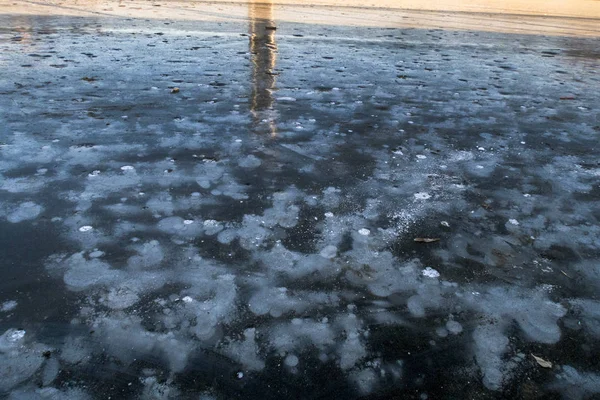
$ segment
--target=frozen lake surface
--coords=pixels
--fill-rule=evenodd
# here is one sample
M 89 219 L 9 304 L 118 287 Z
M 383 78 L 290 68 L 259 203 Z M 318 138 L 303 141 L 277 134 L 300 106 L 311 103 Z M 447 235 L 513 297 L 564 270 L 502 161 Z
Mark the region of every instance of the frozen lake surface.
M 600 51 L 597 37 L 522 34 L 479 30 L 331 25 L 278 20 L 269 3 L 249 3 L 246 19 L 220 21 L 125 17 L 1 14 L 0 24 L 0 397 L 12 399 L 401 399 L 590 398 L 600 395 L 600 116 Z

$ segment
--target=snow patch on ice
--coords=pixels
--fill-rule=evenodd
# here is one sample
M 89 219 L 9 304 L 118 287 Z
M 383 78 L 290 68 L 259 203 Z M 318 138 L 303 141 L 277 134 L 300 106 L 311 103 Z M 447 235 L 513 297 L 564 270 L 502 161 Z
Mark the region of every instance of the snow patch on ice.
M 436 270 L 430 267 L 426 267 L 422 272 L 423 275 L 430 278 L 438 278 L 440 275 L 440 273 Z
M 3 312 L 8 312 L 12 311 L 16 308 L 18 304 L 17 301 L 11 300 L 4 302 L 0 307 L 0 311 Z

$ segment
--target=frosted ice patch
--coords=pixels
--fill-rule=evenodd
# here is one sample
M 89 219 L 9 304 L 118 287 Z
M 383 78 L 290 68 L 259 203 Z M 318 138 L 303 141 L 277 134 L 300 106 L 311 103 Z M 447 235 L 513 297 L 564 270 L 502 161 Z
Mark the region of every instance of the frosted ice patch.
M 104 303 L 110 308 L 116 310 L 121 310 L 130 307 L 139 301 L 139 296 L 133 291 L 127 287 L 120 287 L 116 288 L 112 288 L 103 300 Z
M 0 308 L 0 311 L 4 312 L 8 312 L 14 310 L 17 306 L 18 303 L 16 301 L 12 300 L 4 302 Z
M 223 350 L 228 355 L 241 364 L 247 369 L 251 371 L 259 371 L 263 370 L 265 366 L 265 362 L 259 355 L 259 348 L 256 342 L 256 328 L 246 328 L 243 333 L 244 339 L 227 343 Z M 239 372 L 238 375 L 239 378 L 243 377 L 243 373 Z
M 436 327 L 436 333 L 438 337 L 444 338 L 448 336 L 448 330 L 442 327 L 438 327 L 437 329 Z
M 422 272 L 423 275 L 427 277 L 434 278 L 438 278 L 440 275 L 438 271 L 430 267 L 426 267 Z
M 335 215 L 331 212 L 327 212 L 323 215 L 328 218 L 331 218 Z
M 55 380 L 57 376 L 60 371 L 60 364 L 57 358 L 52 358 L 46 362 L 41 375 L 42 381 L 42 386 L 47 386 L 51 384 Z M 55 393 L 59 392 L 57 389 L 51 388 L 40 389 L 40 395 L 45 391 L 49 393 Z M 75 400 L 76 400 L 76 397 L 69 397 Z
M 352 372 L 349 377 L 350 381 L 355 385 L 361 395 L 366 395 L 372 392 L 376 386 L 378 379 L 376 374 L 374 370 L 370 368 L 365 368 L 367 369 L 357 370 Z
M 432 198 L 430 197 L 432 196 L 425 192 L 414 193 L 414 197 L 419 200 L 426 200 Z
M 237 231 L 232 229 L 228 229 L 219 233 L 218 237 L 217 235 L 217 240 L 222 244 L 228 244 L 232 242 L 237 236 Z
M 25 335 L 25 330 L 10 329 L 0 336 L 0 393 L 7 395 L 10 390 L 20 384 L 27 381 L 33 376 L 43 363 L 45 358 L 40 355 L 48 348 L 35 343 L 30 346 L 26 347 L 22 345 Z M 38 396 L 33 397 L 29 396 L 20 398 L 42 398 Z M 43 398 L 50 398 L 49 396 Z
M 359 361 L 366 356 L 367 352 L 364 345 L 360 340 L 359 334 L 355 326 L 350 326 L 346 325 L 347 332 L 347 336 L 345 341 L 341 345 L 338 350 L 339 358 L 339 365 L 341 369 L 348 370 L 356 366 Z
M 97 258 L 101 257 L 105 254 L 104 252 L 99 250 L 92 251 L 94 252 L 89 253 L 89 257 L 92 258 Z
M 335 333 L 329 324 L 323 323 L 308 319 L 294 318 L 290 322 L 280 323 L 276 326 L 268 333 L 270 341 L 274 349 L 284 352 L 301 351 L 305 347 L 306 343 L 310 343 L 319 349 L 325 349 L 335 345 L 336 341 L 336 337 Z
M 71 290 L 80 291 L 96 285 L 104 285 L 118 282 L 122 277 L 122 271 L 110 269 L 110 265 L 95 258 L 87 260 L 83 257 L 83 253 L 75 253 L 64 261 L 64 265 L 67 269 L 63 277 L 64 282 Z
M 184 218 L 173 216 L 175 217 L 168 217 L 160 220 L 157 225 L 160 230 L 171 234 L 182 235 L 194 235 L 198 234 L 201 230 L 200 224 L 189 223 L 185 223 L 186 220 L 182 219 Z
M 337 254 L 337 247 L 332 245 L 328 245 L 320 251 L 320 255 L 325 258 L 334 258 Z
M 12 223 L 18 223 L 23 221 L 30 220 L 35 218 L 43 211 L 43 207 L 33 202 L 28 201 L 21 204 L 11 213 L 7 217 L 8 221 Z
M 135 169 L 133 166 L 129 165 L 126 165 L 119 168 L 123 171 L 131 171 Z
M 92 228 L 94 227 L 87 225 L 85 226 L 81 226 L 79 229 L 80 232 L 88 232 L 94 229 Z
M 508 222 L 513 225 L 519 225 L 519 222 L 515 219 L 509 219 L 509 221 Z
M 180 391 L 175 386 L 168 382 L 161 383 L 155 376 L 148 376 L 150 377 L 140 378 L 140 382 L 144 385 L 142 393 L 138 398 L 145 399 L 171 399 L 180 397 Z M 199 400 L 215 400 L 213 397 L 200 395 Z M 150 374 L 154 372 L 148 369 L 144 371 Z M 132 385 L 131 381 L 128 385 Z
M 561 391 L 564 399 L 572 399 L 576 400 L 583 399 L 596 399 L 596 395 L 600 393 L 600 377 L 597 373 L 591 372 L 579 371 L 573 367 L 568 365 L 561 365 L 561 372 L 557 374 L 554 381 L 550 387 Z
M 299 364 L 299 360 L 298 357 L 292 354 L 290 354 L 285 358 L 284 363 L 285 365 L 289 367 L 295 367 Z
M 496 287 L 490 288 L 484 293 L 478 293 L 469 299 L 473 307 L 489 314 L 498 314 L 511 317 L 516 321 L 523 332 L 530 339 L 537 342 L 551 344 L 558 342 L 561 336 L 561 330 L 557 323 L 558 319 L 564 316 L 567 311 L 563 306 L 548 299 L 546 291 L 541 288 L 528 289 L 526 297 L 521 289 Z
M 215 220 L 205 220 L 203 224 L 205 234 L 209 235 L 213 235 L 217 233 L 218 233 L 224 229 L 224 227 L 222 224 Z
M 424 159 L 428 158 L 424 155 L 419 155 L 421 154 L 415 156 L 417 157 L 415 158 L 420 159 Z
M 359 230 L 358 233 L 364 236 L 366 236 L 370 235 L 370 230 L 365 228 L 363 228 Z
M 462 326 L 459 322 L 452 320 L 451 320 L 446 323 L 446 328 L 450 333 L 455 335 L 459 334 L 463 331 L 463 327 Z
M 192 297 L 188 296 L 186 296 L 182 298 L 182 301 L 186 303 L 192 303 L 193 301 Z
M 474 344 L 474 352 L 477 363 L 481 369 L 483 383 L 485 387 L 491 390 L 499 390 L 502 386 L 505 376 L 505 371 L 503 359 L 509 345 L 509 339 L 503 334 L 501 326 L 480 326 L 476 328 L 473 334 Z
M 159 242 L 155 240 L 150 241 L 141 245 L 135 246 L 135 249 L 138 254 L 130 257 L 127 262 L 128 266 L 134 268 L 150 268 L 158 265 L 162 262 L 164 258 L 164 254 L 161 246 Z
M 239 166 L 243 168 L 255 168 L 261 165 L 261 160 L 253 155 L 250 155 L 246 157 L 241 159 L 238 163 Z
M 189 225 L 195 222 L 192 220 L 184 220 L 183 223 L 185 225 Z

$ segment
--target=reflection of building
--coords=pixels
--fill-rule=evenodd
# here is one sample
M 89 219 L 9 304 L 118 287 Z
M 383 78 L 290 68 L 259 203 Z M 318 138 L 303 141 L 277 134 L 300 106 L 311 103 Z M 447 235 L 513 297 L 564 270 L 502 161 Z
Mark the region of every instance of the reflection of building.
M 273 18 L 273 5 L 272 0 L 249 0 L 249 32 L 250 40 L 249 44 L 252 62 L 250 108 L 252 114 L 254 130 L 258 132 L 268 131 L 271 135 L 276 136 L 275 110 L 273 108 L 274 102 L 272 93 L 275 88 L 276 76 L 274 69 L 276 65 L 277 49 L 275 38 L 275 24 Z

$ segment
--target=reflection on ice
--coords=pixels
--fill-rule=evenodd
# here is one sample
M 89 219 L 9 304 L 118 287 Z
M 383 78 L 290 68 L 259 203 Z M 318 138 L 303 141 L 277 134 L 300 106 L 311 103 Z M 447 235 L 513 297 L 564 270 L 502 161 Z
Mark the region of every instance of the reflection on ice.
M 252 87 L 249 102 L 253 120 L 254 130 L 258 133 L 266 128 L 272 137 L 277 135 L 277 124 L 276 117 L 277 113 L 274 107 L 274 92 L 276 88 L 276 81 L 277 45 L 275 39 L 276 26 L 273 17 L 273 0 L 262 1 L 250 0 L 248 4 L 249 32 L 249 48 L 252 63 L 251 80 Z

